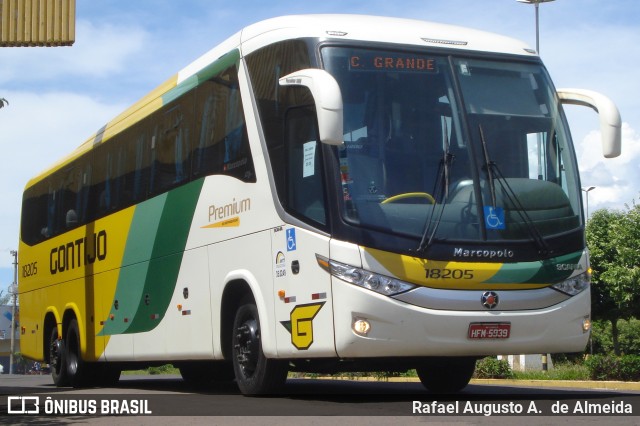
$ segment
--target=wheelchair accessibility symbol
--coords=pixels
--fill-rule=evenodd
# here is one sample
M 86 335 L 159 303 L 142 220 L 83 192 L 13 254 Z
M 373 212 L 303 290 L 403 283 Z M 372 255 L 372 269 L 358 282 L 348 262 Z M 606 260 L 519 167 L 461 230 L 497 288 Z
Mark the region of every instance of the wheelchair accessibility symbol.
M 286 230 L 287 250 L 288 251 L 295 251 L 297 247 L 295 229 L 291 228 Z
M 495 207 L 485 206 L 484 209 L 485 222 L 487 229 L 492 230 L 503 230 L 506 228 L 505 224 L 505 220 L 504 209 L 500 207 Z

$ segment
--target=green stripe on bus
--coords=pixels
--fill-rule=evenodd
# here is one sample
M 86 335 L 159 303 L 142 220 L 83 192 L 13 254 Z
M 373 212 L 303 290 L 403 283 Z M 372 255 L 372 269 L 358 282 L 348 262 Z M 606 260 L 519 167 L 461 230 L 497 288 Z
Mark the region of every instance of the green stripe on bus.
M 165 314 L 175 288 L 195 209 L 204 181 L 200 179 L 140 204 L 136 208 L 127 240 L 123 262 L 123 267 L 120 273 L 114 299 L 111 306 L 110 316 L 113 320 L 107 320 L 99 335 L 109 335 L 149 331 L 156 327 Z
M 213 63 L 204 68 L 197 73 L 187 78 L 174 88 L 170 90 L 162 96 L 162 101 L 163 105 L 167 105 L 198 85 L 202 82 L 207 80 L 217 75 L 232 65 L 238 62 L 239 58 L 239 54 L 238 50 L 234 50 L 222 56 Z
M 136 206 L 126 243 L 124 255 L 114 298 L 111 304 L 109 317 L 99 335 L 110 335 L 124 333 L 130 325 L 128 321 L 134 317 L 142 296 L 149 266 L 149 260 L 152 256 L 154 243 L 167 197 L 167 194 L 162 194 Z
M 169 192 L 165 204 L 154 244 L 152 256 L 144 286 L 143 294 L 134 317 L 126 333 L 134 333 L 148 331 L 156 327 L 165 315 L 174 292 L 196 205 L 205 179 L 199 179 Z
M 579 265 L 583 252 L 577 252 L 542 261 L 526 262 L 521 262 L 513 264 L 505 263 L 495 275 L 485 282 L 488 283 L 511 283 L 534 284 L 553 284 L 567 279 L 574 271 L 572 268 L 558 268 L 558 265 Z
M 580 265 L 580 261 L 583 255 L 582 251 L 573 253 L 546 260 L 539 262 L 543 264 L 536 275 L 531 278 L 530 282 L 537 282 L 554 284 L 563 281 L 571 276 L 575 272 L 573 267 L 577 267 Z M 562 267 L 558 267 L 558 265 L 562 265 Z M 587 272 L 585 269 L 583 272 Z

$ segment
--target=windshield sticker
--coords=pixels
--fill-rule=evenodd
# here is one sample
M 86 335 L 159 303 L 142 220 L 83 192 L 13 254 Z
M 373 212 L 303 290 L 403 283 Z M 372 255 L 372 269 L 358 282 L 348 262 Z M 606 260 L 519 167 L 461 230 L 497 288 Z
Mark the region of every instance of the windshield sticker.
M 315 173 L 314 167 L 315 163 L 316 141 L 311 141 L 303 144 L 303 178 L 306 177 L 313 176 Z
M 470 70 L 467 63 L 463 62 L 461 62 L 459 66 L 460 66 L 460 71 L 461 75 L 468 76 L 472 75 L 471 74 Z
M 388 71 L 407 72 L 430 73 L 437 73 L 436 59 L 424 56 L 395 53 L 365 52 L 360 52 L 356 55 L 350 56 L 349 63 L 349 69 L 352 71 Z
M 506 229 L 505 221 L 504 208 L 499 207 L 484 206 L 484 210 L 485 222 L 487 229 L 492 230 L 502 230 Z

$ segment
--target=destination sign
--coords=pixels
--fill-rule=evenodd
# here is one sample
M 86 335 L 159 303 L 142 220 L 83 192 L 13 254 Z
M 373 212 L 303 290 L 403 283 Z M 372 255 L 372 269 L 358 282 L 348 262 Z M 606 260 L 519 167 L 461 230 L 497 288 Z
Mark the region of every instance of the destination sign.
M 386 71 L 407 72 L 430 73 L 437 73 L 437 68 L 436 59 L 426 56 L 406 54 L 381 52 L 359 52 L 350 56 L 349 61 L 349 69 L 352 71 Z

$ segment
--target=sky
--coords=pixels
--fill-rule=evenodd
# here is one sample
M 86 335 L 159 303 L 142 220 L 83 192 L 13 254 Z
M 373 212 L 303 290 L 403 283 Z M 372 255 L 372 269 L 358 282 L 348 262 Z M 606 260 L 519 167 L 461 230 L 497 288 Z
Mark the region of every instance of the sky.
M 404 17 L 471 27 L 520 39 L 535 48 L 535 7 L 515 0 L 336 0 L 318 2 L 245 0 L 226 1 L 212 0 L 77 0 L 76 41 L 72 47 L 38 48 L 0 48 L 0 98 L 6 98 L 10 104 L 0 110 L 0 194 L 0 291 L 7 289 L 13 279 L 11 250 L 17 249 L 22 191 L 28 179 L 74 149 L 120 112 L 220 42 L 249 24 L 275 16 L 308 13 L 346 13 Z M 617 105 L 622 115 L 622 155 L 615 159 L 604 159 L 601 152 L 598 115 L 590 109 L 572 106 L 566 108 L 576 150 L 583 187 L 596 186 L 589 194 L 589 213 L 601 208 L 622 209 L 635 200 L 640 202 L 640 50 L 640 3 L 636 0 L 557 0 L 540 5 L 540 53 L 556 86 L 589 89 L 608 95 Z

